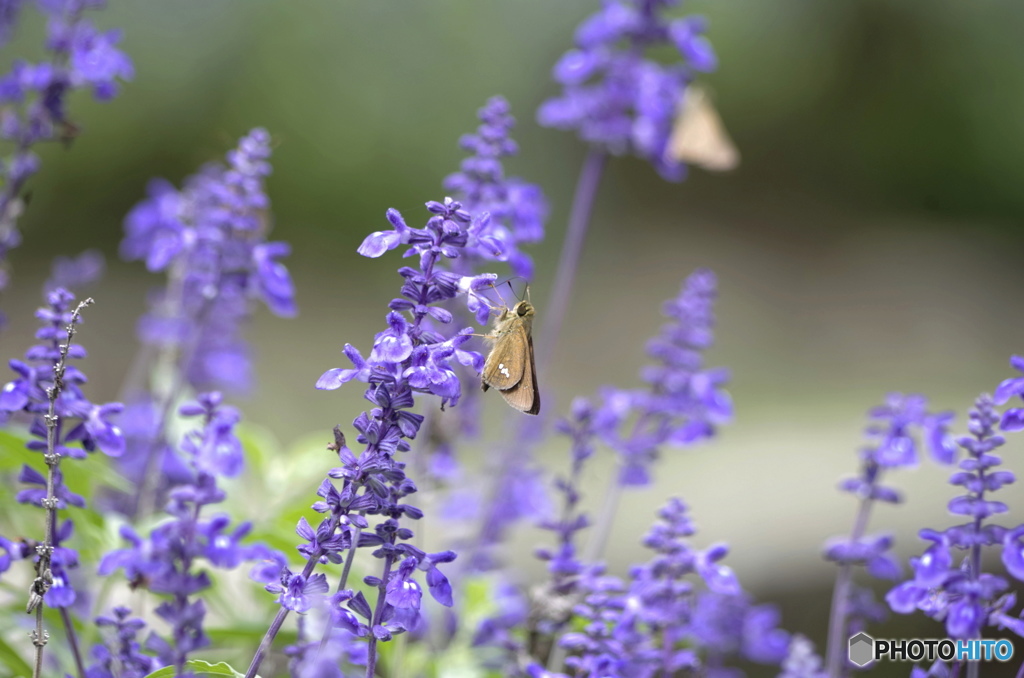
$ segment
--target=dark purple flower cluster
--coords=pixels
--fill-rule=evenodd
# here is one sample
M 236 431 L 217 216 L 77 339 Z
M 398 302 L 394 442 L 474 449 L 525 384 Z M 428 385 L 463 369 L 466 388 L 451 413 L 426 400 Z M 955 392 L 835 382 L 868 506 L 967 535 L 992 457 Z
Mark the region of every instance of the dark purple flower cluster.
M 54 385 L 55 368 L 61 358 L 61 345 L 68 340 L 66 328 L 73 318 L 74 296 L 60 287 L 47 294 L 47 305 L 35 313 L 42 325 L 35 335 L 40 343 L 27 350 L 24 362 L 12 359 L 9 364 L 19 377 L 5 385 L 0 393 L 0 422 L 17 415 L 28 419 L 31 438 L 25 447 L 45 454 L 47 447 L 47 428 L 45 420 L 49 409 L 49 391 Z M 81 389 L 87 378 L 76 366 L 66 365 L 62 380 L 63 387 L 56 400 L 55 411 L 57 418 L 54 450 L 62 458 L 82 459 L 97 449 L 111 456 L 121 455 L 125 445 L 123 435 L 111 418 L 121 410 L 121 403 L 94 404 L 87 399 Z M 70 539 L 73 529 L 72 520 L 66 520 L 54 530 L 53 584 L 43 599 L 50 607 L 68 607 L 76 601 L 76 594 L 68 578 L 68 571 L 78 565 L 77 552 L 61 545 Z M 47 481 L 44 475 L 25 465 L 18 479 L 31 487 L 18 492 L 17 502 L 43 507 L 47 492 Z M 23 542 L 13 543 L 3 538 L 0 545 L 7 553 L 0 557 L 0 572 L 7 570 L 11 561 L 36 556 L 35 543 Z M 55 470 L 55 494 L 58 510 L 72 506 L 85 507 L 85 500 L 65 486 L 60 468 Z M 73 343 L 68 350 L 68 358 L 85 358 L 85 348 Z
M 244 561 L 265 559 L 273 555 L 265 546 L 240 543 L 252 528 L 248 522 L 232 527 L 231 519 L 223 514 L 201 519 L 203 508 L 223 501 L 225 496 L 217 481 L 218 476 L 230 475 L 241 462 L 241 445 L 233 432 L 239 417 L 234 409 L 221 405 L 220 393 L 207 393 L 180 408 L 182 416 L 202 416 L 204 426 L 187 434 L 181 445 L 191 476 L 188 482 L 176 486 L 170 493 L 166 509 L 172 518 L 153 529 L 147 538 L 140 537 L 129 525 L 121 528 L 121 536 L 131 544 L 128 548 L 113 551 L 104 556 L 98 570 L 102 577 L 122 568 L 132 585 L 169 596 L 154 610 L 170 627 L 170 635 L 166 639 L 151 633 L 146 643 L 147 649 L 155 652 L 163 665 L 176 666 L 180 672 L 190 653 L 207 645 L 209 641 L 203 629 L 205 602 L 192 596 L 212 585 L 206 571 L 196 571 L 201 559 L 218 568 L 233 569 Z
M 71 91 L 90 88 L 97 100 L 106 101 L 116 96 L 119 80 L 130 80 L 134 74 L 131 62 L 116 46 L 120 39 L 119 31 L 100 32 L 84 15 L 85 10 L 104 7 L 104 0 L 37 0 L 33 3 L 48 19 L 46 47 L 50 59 L 36 63 L 16 60 L 8 73 L 0 79 L 0 138 L 13 145 L 13 152 L 0 166 L 3 184 L 0 194 L 0 266 L 6 261 L 8 251 L 21 243 L 16 223 L 25 205 L 20 196 L 27 180 L 39 170 L 40 160 L 31 148 L 42 142 L 72 138 L 78 130 L 66 114 L 66 100 Z M 0 2 L 0 45 L 11 35 L 22 3 L 16 0 Z M 6 272 L 0 269 L 0 291 L 6 286 Z
M 98 616 L 95 620 L 96 625 L 109 633 L 104 643 L 95 645 L 91 653 L 95 663 L 86 670 L 85 678 L 142 678 L 152 672 L 158 665 L 154 658 L 143 653 L 140 645 L 136 638 L 146 625 L 142 619 L 131 616 L 131 609 L 124 607 L 114 607 L 112 616 Z
M 528 281 L 533 277 L 533 259 L 520 249 L 521 245 L 539 242 L 544 238 L 544 223 L 548 215 L 548 205 L 541 189 L 516 177 L 505 177 L 502 159 L 517 154 L 518 147 L 509 135 L 515 121 L 509 112 L 508 102 L 503 97 L 492 97 L 478 113 L 481 123 L 476 132 L 462 137 L 460 147 L 473 154 L 463 160 L 459 171 L 448 176 L 444 181 L 444 187 L 474 218 L 467 230 L 469 236 L 464 255 L 454 269 L 469 275 L 479 263 L 495 261 L 507 262 L 514 274 Z
M 481 370 L 483 356 L 460 348 L 470 337 L 469 329 L 456 334 L 437 332 L 426 323 L 427 317 L 442 325 L 450 325 L 454 315 L 440 304 L 458 296 L 463 277 L 445 269 L 444 261 L 464 256 L 471 218 L 459 202 L 447 198 L 443 203 L 429 202 L 426 206 L 431 215 L 423 229 L 410 228 L 395 209 L 386 213 L 393 230 L 370 234 L 358 249 L 361 255 L 375 257 L 401 245 L 408 245 L 406 256 L 419 256 L 419 268 L 403 267 L 398 270 L 404 280 L 400 297 L 390 301 L 386 329 L 377 334 L 368 358 L 348 343 L 343 350 L 354 366 L 327 370 L 316 383 L 318 389 L 333 390 L 354 379 L 368 384 L 364 397 L 375 406 L 353 420 L 363 451 L 358 457 L 351 452 L 338 428 L 333 447 L 343 465 L 331 470 L 316 494 L 323 498 L 312 507 L 326 516 L 315 529 L 302 519 L 296 531 L 305 541 L 297 549 L 308 560 L 302 572 L 295 574 L 282 561 L 266 568 L 260 575 L 283 608 L 275 621 L 278 627 L 288 611 L 303 612 L 323 602 L 329 589 L 324 574 L 312 574 L 316 564 L 345 563 L 337 592 L 325 601 L 331 612 L 328 637 L 338 628 L 358 637 L 368 637 L 367 675 L 372 675 L 377 658 L 376 643 L 417 627 L 421 614 L 422 586 L 413 575 L 422 570 L 432 597 L 444 606 L 452 606 L 452 588 L 438 566 L 455 560 L 455 552 L 427 553 L 410 543 L 414 535 L 401 521 L 421 519 L 423 512 L 405 500 L 418 490 L 396 453 L 408 451 L 425 417 L 412 411 L 416 393 L 438 396 L 441 406 L 458 404 L 462 389 L 453 362 Z M 377 601 L 372 607 L 362 592 L 349 588 L 348 575 L 358 547 L 373 547 L 372 555 L 382 561 L 382 576 L 364 576 L 364 584 L 377 589 Z M 249 673 L 255 672 L 262 657 L 257 656 Z M 371 530 L 369 516 L 380 517 Z M 264 647 L 276 632 L 272 626 Z
M 644 368 L 640 374 L 649 386 L 645 389 L 626 390 L 607 388 L 602 391 L 603 402 L 594 415 L 593 427 L 604 442 L 619 453 L 621 462 L 619 482 L 624 485 L 646 485 L 651 482 L 650 469 L 663 445 L 689 445 L 714 436 L 717 425 L 730 421 L 732 414 L 732 401 L 724 386 L 730 376 L 725 368 L 705 368 L 703 354 L 714 342 L 714 303 L 717 292 L 717 279 L 711 271 L 700 268 L 687 278 L 678 297 L 665 303 L 663 311 L 671 319 L 648 345 L 648 354 L 658 362 Z
M 698 16 L 670 19 L 663 16 L 669 7 L 679 4 L 679 0 L 604 0 L 602 8 L 579 25 L 575 37 L 576 47 L 566 52 L 553 69 L 553 77 L 564 88 L 561 96 L 546 101 L 537 112 L 540 124 L 561 129 L 575 129 L 583 140 L 614 154 L 633 153 L 651 163 L 664 178 L 678 182 L 685 176 L 685 166 L 666 155 L 666 148 L 683 94 L 696 72 L 710 72 L 718 66 L 715 54 L 705 37 L 706 21 Z M 647 52 L 668 46 L 678 53 L 682 61 L 666 65 L 648 57 Z
M 949 637 L 967 639 L 980 637 L 984 626 L 1008 629 L 1024 638 L 1024 620 L 1012 614 L 1017 601 L 1015 594 L 1006 592 L 1010 585 L 1005 577 L 982 571 L 982 549 L 991 545 L 1001 549 L 1003 562 L 1010 574 L 1024 582 L 1024 524 L 1011 529 L 986 522 L 995 516 L 1007 513 L 1009 507 L 1005 503 L 991 499 L 989 494 L 1017 480 L 1012 472 L 998 469 L 1002 459 L 992 452 L 1006 442 L 994 429 L 1001 418 L 990 396 L 981 395 L 969 415 L 969 435 L 956 441 L 968 453 L 948 482 L 966 491 L 948 503 L 951 514 L 965 518 L 968 522 L 939 531 L 927 529 L 920 531 L 920 537 L 932 543 L 920 557 L 910 559 L 914 577 L 891 590 L 885 598 L 894 611 L 907 614 L 918 608 L 934 619 L 944 620 Z M 967 552 L 963 562 L 955 563 L 953 549 Z

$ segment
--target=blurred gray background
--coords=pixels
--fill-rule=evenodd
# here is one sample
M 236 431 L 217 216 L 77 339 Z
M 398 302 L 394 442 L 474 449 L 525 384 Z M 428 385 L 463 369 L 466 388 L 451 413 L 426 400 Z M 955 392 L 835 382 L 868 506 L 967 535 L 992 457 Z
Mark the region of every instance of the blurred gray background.
M 855 469 L 865 412 L 889 391 L 924 392 L 937 409 L 957 409 L 959 434 L 972 399 L 1010 375 L 1008 357 L 1024 350 L 1024 315 L 1020 311 L 1024 206 L 1024 4 L 1007 0 L 771 0 L 692 0 L 680 9 L 707 15 L 721 70 L 705 78 L 744 157 L 740 169 L 725 176 L 694 171 L 685 184 L 667 184 L 638 159 L 615 159 L 603 182 L 562 343 L 551 371 L 539 376 L 551 412 L 604 383 L 635 386 L 645 339 L 658 330 L 660 305 L 694 267 L 709 266 L 721 277 L 718 340 L 708 362 L 732 368 L 737 418 L 711 445 L 666 454 L 655 487 L 626 497 L 614 537 L 613 569 L 643 556 L 636 540 L 666 496 L 681 494 L 694 509 L 701 544 L 724 540 L 734 545 L 729 561 L 758 597 L 782 600 L 786 626 L 807 632 L 823 630 L 832 568 L 817 556 L 824 537 L 849 531 L 855 503 L 834 491 L 836 480 Z M 154 175 L 178 182 L 205 161 L 219 159 L 250 126 L 266 126 L 277 142 L 270 184 L 276 238 L 290 241 L 301 316 L 287 321 L 260 311 L 249 333 L 257 351 L 259 392 L 242 406 L 246 418 L 288 447 L 325 444 L 335 423 L 347 426 L 362 407 L 359 387 L 326 394 L 312 388 L 321 371 L 345 364 L 340 350 L 345 341 L 367 348 L 399 286 L 397 255 L 366 261 L 354 253 L 365 234 L 383 228 L 388 206 L 419 222 L 422 202 L 443 197 L 440 182 L 463 158 L 456 139 L 476 126 L 475 111 L 490 95 L 503 94 L 512 105 L 522 155 L 507 163 L 508 172 L 541 184 L 553 206 L 547 242 L 537 248 L 533 301 L 546 300 L 583 147 L 573 136 L 537 127 L 533 111 L 555 91 L 548 72 L 597 0 L 278 1 L 208 0 L 138 3 L 114 0 L 96 19 L 103 27 L 122 27 L 138 74 L 118 100 L 101 106 L 83 97 L 71 106 L 84 131 L 71 150 L 47 148 L 24 223 L 25 245 L 13 253 L 13 286 L 0 302 L 12 323 L 0 339 L 3 358 L 20 356 L 35 326 L 31 316 L 52 256 L 99 247 L 110 266 L 83 334 L 94 399 L 114 398 L 135 346 L 133 324 L 157 278 L 116 258 L 122 219 Z M 893 479 L 909 493 L 906 506 L 879 510 L 874 525 L 896 529 L 902 556 L 921 552 L 916 529 L 948 526 L 946 472 L 928 464 Z M 486 412 L 494 425 L 468 458 L 486 457 L 507 410 L 498 398 L 489 398 Z M 597 462 L 589 470 L 591 508 L 598 503 L 610 465 Z M 30 52 L 42 27 L 29 22 L 6 55 Z M 552 469 L 565 468 L 566 445 L 554 440 L 542 456 Z M 1024 471 L 1023 446 L 1012 438 L 1005 455 L 1009 468 Z M 1024 496 L 1018 486 L 1002 492 L 1020 520 Z M 532 547 L 539 534 L 524 530 L 516 543 Z M 312 484 L 322 477 L 323 467 L 308 470 Z M 523 548 L 518 559 L 538 573 Z

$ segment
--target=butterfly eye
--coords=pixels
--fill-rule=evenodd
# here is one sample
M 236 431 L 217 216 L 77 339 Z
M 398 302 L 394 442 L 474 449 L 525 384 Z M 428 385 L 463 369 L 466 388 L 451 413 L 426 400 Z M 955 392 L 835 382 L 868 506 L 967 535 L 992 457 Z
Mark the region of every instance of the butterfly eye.
M 526 315 L 528 311 L 528 306 L 524 303 L 519 303 L 516 308 L 517 315 L 521 317 Z

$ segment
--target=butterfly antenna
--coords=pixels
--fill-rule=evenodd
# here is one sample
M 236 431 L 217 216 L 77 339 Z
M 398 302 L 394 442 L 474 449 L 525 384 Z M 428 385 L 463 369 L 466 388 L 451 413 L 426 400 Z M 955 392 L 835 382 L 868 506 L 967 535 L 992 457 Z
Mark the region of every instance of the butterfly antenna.
M 504 299 L 501 295 L 498 287 L 493 284 L 493 281 L 491 284 L 492 290 L 493 288 L 495 292 L 501 301 L 502 305 L 507 308 L 508 308 L 508 306 Z

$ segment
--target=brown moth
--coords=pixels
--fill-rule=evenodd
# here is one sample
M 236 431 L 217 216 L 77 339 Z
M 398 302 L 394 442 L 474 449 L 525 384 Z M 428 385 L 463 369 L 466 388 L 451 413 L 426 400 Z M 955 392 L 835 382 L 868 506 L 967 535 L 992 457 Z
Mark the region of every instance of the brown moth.
M 534 415 L 539 413 L 540 401 L 535 368 L 532 335 L 532 323 L 535 312 L 534 307 L 527 301 L 520 301 L 511 310 L 506 306 L 501 308 L 500 314 L 496 317 L 494 330 L 487 336 L 494 344 L 485 362 L 482 374 L 482 390 L 486 391 L 492 387 L 498 390 L 508 404 L 519 411 Z
M 739 151 L 730 138 L 718 113 L 714 107 L 708 94 L 699 86 L 690 84 L 686 90 L 664 154 L 668 159 L 697 166 L 709 171 L 726 171 L 734 169 L 739 163 Z

